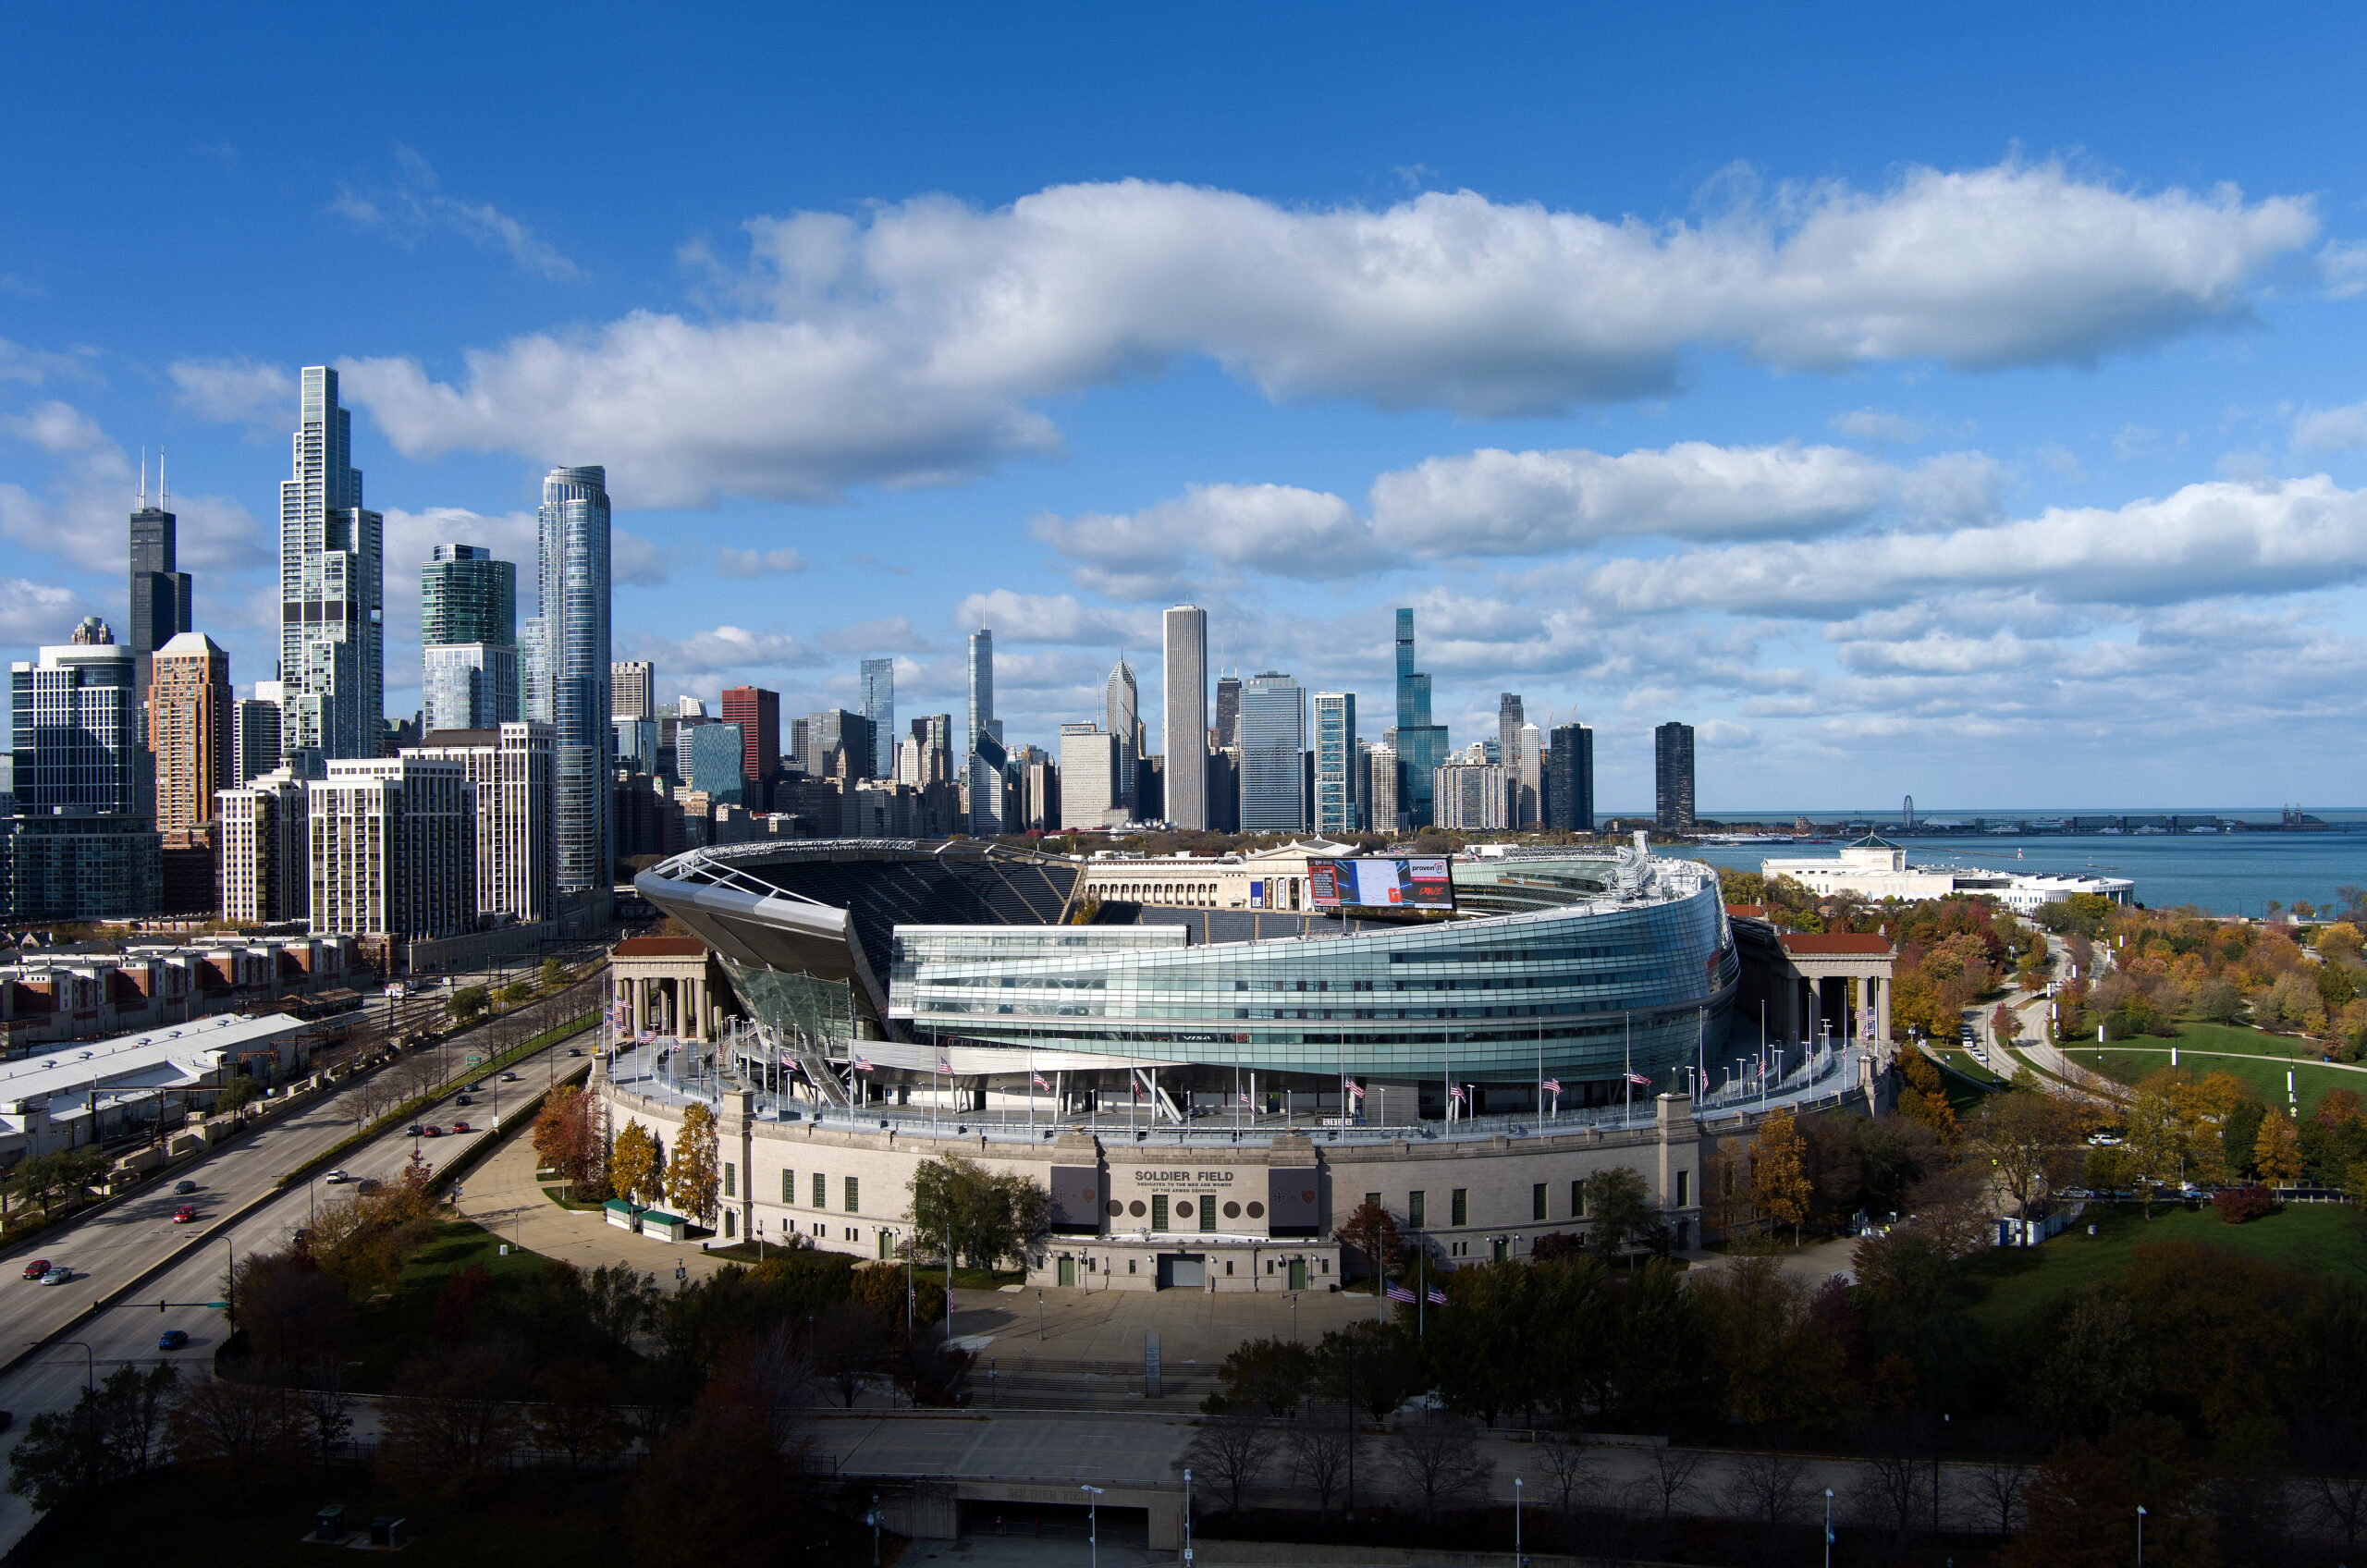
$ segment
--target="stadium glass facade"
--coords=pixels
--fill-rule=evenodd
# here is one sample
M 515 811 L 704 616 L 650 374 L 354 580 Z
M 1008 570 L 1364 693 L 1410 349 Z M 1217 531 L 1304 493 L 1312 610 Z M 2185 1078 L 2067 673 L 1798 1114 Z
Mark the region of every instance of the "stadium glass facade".
M 1656 1091 L 1686 1087 L 1686 1068 L 1721 1057 L 1741 967 L 1712 872 L 1695 862 L 1655 860 L 1632 850 L 1456 863 L 1453 872 L 1464 917 L 1424 925 L 1360 925 L 1351 933 L 1261 940 L 1209 939 L 1226 915 L 1173 910 L 1159 924 L 1063 925 L 1076 864 L 996 851 L 956 857 L 893 841 L 782 850 L 761 845 L 693 852 L 644 873 L 640 890 L 712 942 L 754 1019 L 805 1039 L 887 1038 L 954 1050 L 961 1073 L 989 1089 L 1051 1055 L 1089 1078 L 1099 1060 L 1111 1079 L 1150 1063 L 1220 1081 L 1235 1072 L 1338 1085 L 1340 1077 L 1426 1086 L 1418 1103 L 1442 1111 L 1448 1084 L 1527 1086 L 1559 1078 L 1572 1103 L 1611 1097 L 1636 1072 Z

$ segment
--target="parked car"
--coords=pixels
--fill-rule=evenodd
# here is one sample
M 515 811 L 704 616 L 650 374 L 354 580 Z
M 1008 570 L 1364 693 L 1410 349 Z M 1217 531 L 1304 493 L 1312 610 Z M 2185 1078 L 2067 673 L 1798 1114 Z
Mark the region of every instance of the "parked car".
M 50 1269 L 41 1277 L 40 1283 L 45 1286 L 62 1285 L 71 1280 L 73 1273 L 70 1268 L 61 1266 Z
M 160 1335 L 157 1348 L 164 1353 L 187 1348 L 190 1342 L 190 1335 L 185 1329 L 171 1329 Z
M 22 1277 L 27 1280 L 39 1280 L 50 1271 L 53 1266 L 48 1259 L 39 1259 L 29 1262 L 24 1268 Z
M 195 1206 L 183 1206 L 175 1211 L 172 1217 L 172 1222 L 176 1224 L 188 1224 L 196 1222 L 199 1217 Z
M 195 1181 L 184 1179 L 176 1182 L 173 1190 L 176 1194 L 185 1195 L 194 1194 L 199 1189 Z
M 322 1180 L 328 1184 L 341 1184 L 349 1182 L 354 1179 L 343 1169 L 333 1169 L 324 1173 Z

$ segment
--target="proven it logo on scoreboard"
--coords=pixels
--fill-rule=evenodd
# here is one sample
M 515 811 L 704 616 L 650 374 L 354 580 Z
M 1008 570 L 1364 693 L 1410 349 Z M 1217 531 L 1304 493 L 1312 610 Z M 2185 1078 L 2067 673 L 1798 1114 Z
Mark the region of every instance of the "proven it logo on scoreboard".
M 1452 911 L 1454 907 L 1449 857 L 1355 857 L 1308 860 L 1308 882 L 1311 902 L 1318 909 L 1357 908 L 1433 910 Z

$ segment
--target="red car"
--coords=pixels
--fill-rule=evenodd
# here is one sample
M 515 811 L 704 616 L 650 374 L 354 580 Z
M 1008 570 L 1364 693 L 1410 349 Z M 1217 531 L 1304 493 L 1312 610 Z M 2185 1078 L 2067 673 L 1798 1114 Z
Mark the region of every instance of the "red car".
M 471 1126 L 466 1121 L 456 1121 L 451 1127 L 451 1132 L 456 1134 L 467 1133 L 472 1131 Z
M 176 1210 L 172 1217 L 172 1222 L 176 1224 L 185 1224 L 196 1222 L 199 1214 L 193 1206 L 183 1206 Z
M 429 1124 L 423 1129 L 423 1135 L 430 1137 L 439 1136 L 443 1134 L 444 1130 L 440 1125 Z
M 52 1265 L 48 1259 L 38 1259 L 26 1264 L 21 1276 L 26 1280 L 37 1280 L 51 1270 Z

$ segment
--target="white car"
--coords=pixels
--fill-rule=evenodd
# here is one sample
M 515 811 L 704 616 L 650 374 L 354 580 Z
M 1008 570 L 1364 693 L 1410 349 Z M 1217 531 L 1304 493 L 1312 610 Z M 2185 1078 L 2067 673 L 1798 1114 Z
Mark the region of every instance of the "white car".
M 329 1184 L 342 1184 L 354 1180 L 348 1172 L 341 1169 L 335 1169 L 325 1173 L 322 1180 Z

